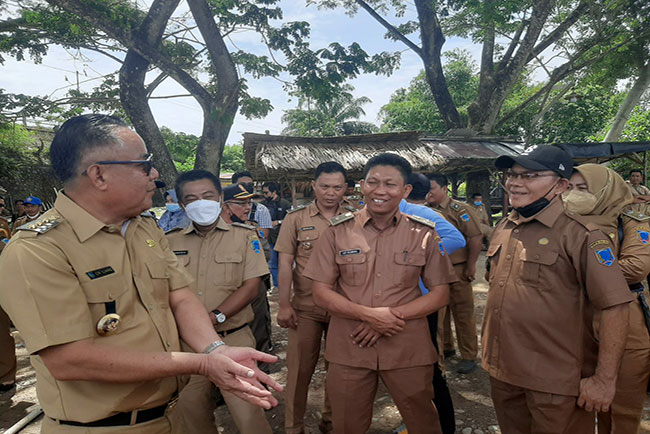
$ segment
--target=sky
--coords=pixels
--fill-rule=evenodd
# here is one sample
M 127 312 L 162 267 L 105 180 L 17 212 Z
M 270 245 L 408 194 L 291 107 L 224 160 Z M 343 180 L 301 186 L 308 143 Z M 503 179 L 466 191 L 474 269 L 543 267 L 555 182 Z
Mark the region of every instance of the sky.
M 367 114 L 362 120 L 379 124 L 378 114 L 382 106 L 389 102 L 391 94 L 397 89 L 408 86 L 410 82 L 422 69 L 422 60 L 403 44 L 383 39 L 385 29 L 362 9 L 353 17 L 346 15 L 343 10 L 320 10 L 314 5 L 306 6 L 304 1 L 284 0 L 279 3 L 284 13 L 283 21 L 308 21 L 311 27 L 310 42 L 312 49 L 324 47 L 332 42 L 338 42 L 345 46 L 356 41 L 371 55 L 383 51 L 402 51 L 401 66 L 390 76 L 362 75 L 350 82 L 355 88 L 355 97 L 367 96 L 372 102 L 363 107 Z M 52 46 L 40 65 L 28 60 L 20 62 L 10 58 L 0 68 L 0 87 L 8 93 L 21 93 L 63 98 L 68 90 L 76 86 L 78 70 L 80 86 L 87 91 L 101 83 L 101 77 L 119 69 L 118 63 L 102 55 L 90 52 L 84 52 L 76 56 L 60 47 Z M 281 121 L 283 110 L 294 108 L 296 104 L 285 91 L 281 82 L 272 78 L 256 79 L 244 75 L 248 80 L 249 94 L 270 100 L 275 109 L 266 118 L 249 120 L 238 113 L 226 143 L 234 144 L 240 141 L 244 132 L 280 134 L 284 127 Z M 201 135 L 202 111 L 196 102 L 190 97 L 169 99 L 152 99 L 150 104 L 159 126 L 166 126 L 175 131 Z M 259 54 L 267 54 L 258 34 L 251 32 L 242 32 L 232 36 L 228 42 L 231 49 L 241 49 Z M 478 63 L 481 47 L 461 38 L 449 38 L 443 47 L 443 51 L 459 48 L 468 50 Z M 185 90 L 169 78 L 154 92 L 154 97 L 187 94 Z M 412 5 L 405 18 L 415 19 L 415 11 Z M 416 35 L 412 35 L 413 41 L 419 45 Z M 149 74 L 148 79 L 152 79 L 155 75 Z

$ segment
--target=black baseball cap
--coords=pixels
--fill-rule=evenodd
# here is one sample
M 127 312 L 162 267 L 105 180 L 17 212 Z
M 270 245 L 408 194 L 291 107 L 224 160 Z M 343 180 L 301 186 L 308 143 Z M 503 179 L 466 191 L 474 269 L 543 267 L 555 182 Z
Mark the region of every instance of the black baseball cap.
M 224 202 L 234 200 L 247 199 L 256 196 L 254 192 L 251 184 L 240 183 L 234 184 L 228 186 L 223 189 Z
M 573 172 L 573 160 L 567 152 L 557 146 L 549 145 L 541 145 L 519 156 L 501 156 L 496 159 L 495 164 L 496 168 L 503 170 L 511 168 L 514 164 L 518 164 L 527 169 L 538 171 L 550 170 L 567 179 L 570 178 Z

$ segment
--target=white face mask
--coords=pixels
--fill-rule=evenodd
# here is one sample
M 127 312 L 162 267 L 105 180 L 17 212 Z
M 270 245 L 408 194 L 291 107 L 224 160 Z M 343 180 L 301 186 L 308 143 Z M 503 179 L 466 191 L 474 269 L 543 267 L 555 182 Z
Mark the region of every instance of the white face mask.
M 185 206 L 185 211 L 189 219 L 201 226 L 208 226 L 214 223 L 221 213 L 221 203 L 213 200 L 206 200 L 202 199 L 192 202 Z
M 25 215 L 30 219 L 34 219 L 40 215 L 40 210 L 39 212 L 35 213 L 37 214 L 31 215 L 26 212 Z
M 598 198 L 593 194 L 587 191 L 571 190 L 562 194 L 562 199 L 567 210 L 579 215 L 589 215 L 594 209 L 598 200 Z

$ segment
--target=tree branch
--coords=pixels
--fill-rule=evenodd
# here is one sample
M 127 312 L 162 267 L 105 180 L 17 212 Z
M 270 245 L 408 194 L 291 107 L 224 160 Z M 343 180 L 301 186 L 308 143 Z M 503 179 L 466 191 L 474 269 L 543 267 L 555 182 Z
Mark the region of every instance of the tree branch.
M 411 41 L 404 35 L 392 25 L 389 23 L 380 15 L 369 5 L 365 1 L 361 0 L 355 0 L 357 4 L 365 10 L 377 21 L 399 40 L 409 47 L 412 50 L 420 57 L 422 57 L 422 49 L 415 44 Z

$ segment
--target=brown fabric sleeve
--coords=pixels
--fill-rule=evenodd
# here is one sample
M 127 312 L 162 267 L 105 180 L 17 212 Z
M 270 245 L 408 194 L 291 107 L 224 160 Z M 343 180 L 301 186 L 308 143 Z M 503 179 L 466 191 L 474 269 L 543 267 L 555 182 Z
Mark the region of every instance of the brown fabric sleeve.
M 335 261 L 337 253 L 336 249 L 335 238 L 336 227 L 331 226 L 324 232 L 303 273 L 304 277 L 317 281 L 329 284 L 334 284 L 337 280 L 340 273 L 339 268 Z
M 640 222 L 623 215 L 623 226 L 624 238 L 621 244 L 619 255 L 619 265 L 627 282 L 634 283 L 644 280 L 650 272 L 650 241 L 648 237 L 650 234 L 650 225 L 646 222 Z
M 279 234 L 274 249 L 277 252 L 295 255 L 297 247 L 297 230 L 298 214 L 302 211 L 298 211 L 286 215 L 281 226 Z

